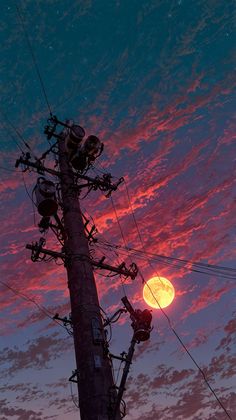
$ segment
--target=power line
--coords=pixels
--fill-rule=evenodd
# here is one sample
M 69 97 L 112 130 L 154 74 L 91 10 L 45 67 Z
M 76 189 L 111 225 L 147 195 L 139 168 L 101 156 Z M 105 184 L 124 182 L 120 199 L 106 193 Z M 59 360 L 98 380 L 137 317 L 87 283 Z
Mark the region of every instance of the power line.
M 13 169 L 11 169 L 4 167 L 0 166 L 0 170 L 4 170 L 10 172 L 17 172 Z
M 5 113 L 1 110 L 0 111 L 0 112 L 4 118 L 7 122 L 18 137 L 22 142 L 26 148 L 30 150 L 32 153 L 32 150 L 30 146 L 25 140 L 23 136 L 15 126 Z M 8 133 L 12 140 L 17 146 L 21 151 L 23 154 L 24 152 L 20 145 L 19 144 L 11 134 L 8 130 Z M 6 123 L 4 120 L 4 124 L 6 127 Z
M 19 291 L 13 287 L 9 285 L 5 282 L 0 280 L 0 283 L 15 294 L 16 295 L 22 298 L 24 300 L 33 303 L 44 315 L 52 320 L 57 323 L 57 324 L 68 332 L 67 328 L 65 327 L 59 322 L 51 316 L 53 314 L 41 305 L 34 299 L 30 297 L 22 292 Z
M 11 139 L 21 152 L 24 153 L 24 152 L 21 146 L 11 134 L 8 130 L 8 135 L 9 135 Z M 7 118 L 3 113 L 4 112 L 0 111 L 1 113 L 11 126 L 13 125 L 11 123 Z M 6 124 L 4 121 L 3 123 L 5 126 L 6 128 Z M 17 131 L 17 135 L 19 136 L 19 134 Z M 14 130 L 16 133 L 15 127 Z
M 125 245 L 125 248 L 120 245 L 111 244 L 107 242 L 106 246 L 107 245 L 117 249 L 118 248 L 122 248 L 127 251 L 127 255 L 131 251 L 137 253 L 142 253 L 147 257 L 151 257 L 157 259 L 161 259 L 178 263 L 183 264 L 178 266 L 194 272 L 196 272 L 203 274 L 215 274 L 225 278 L 236 279 L 228 274 L 222 274 L 223 271 L 227 271 L 232 272 L 236 274 L 236 269 L 229 267 L 220 266 L 211 264 L 203 263 L 185 259 L 171 257 L 159 254 L 152 253 L 145 250 L 143 240 L 134 214 L 134 210 L 132 204 L 129 192 L 126 181 L 124 180 L 127 195 L 132 215 L 141 245 L 142 245 L 143 251 L 130 247 L 128 247 L 123 233 L 121 225 L 112 197 L 111 196 L 112 204 L 113 208 L 122 238 Z M 188 264 L 198 268 L 202 268 L 206 270 L 211 270 L 210 273 L 193 269 L 190 267 L 183 267 Z M 174 265 L 169 262 L 160 262 L 163 264 Z M 222 272 L 220 273 L 216 270 L 221 270 Z
M 121 235 L 123 242 L 125 246 L 126 249 L 127 247 L 127 245 L 125 237 L 122 229 L 118 215 L 116 210 L 112 196 L 110 198 L 112 205 L 113 209 L 116 219 Z
M 20 10 L 20 7 L 19 7 L 16 2 L 15 4 L 19 18 L 20 21 L 22 26 L 22 29 L 24 33 L 32 59 L 41 87 L 42 92 L 49 111 L 49 113 L 52 117 L 52 112 L 47 95 L 45 87 L 39 68 L 29 37 L 24 21 L 22 14 L 22 10 Z
M 152 255 L 154 255 L 161 258 L 165 258 L 169 260 L 172 260 L 182 262 L 189 264 L 200 266 L 205 268 L 209 268 L 213 269 L 214 268 L 222 270 L 236 271 L 236 269 L 220 266 L 202 263 L 197 263 L 193 261 L 189 260 L 171 257 L 155 254 L 149 253 Z M 127 184 L 124 178 L 124 182 L 128 199 L 129 204 L 134 222 L 138 233 L 139 238 L 143 248 L 144 248 L 144 246 L 140 231 L 138 225 L 134 212 Z M 145 250 L 144 251 L 145 254 L 148 254 Z
M 73 382 L 69 381 L 70 387 L 71 398 L 73 402 L 73 403 L 77 409 L 78 407 L 79 409 L 79 404 L 76 402 L 74 394 L 73 395 L 72 383 Z
M 113 210 L 115 214 L 116 219 L 120 232 L 123 242 L 126 248 L 127 248 L 127 245 L 125 237 L 122 229 L 118 215 L 116 210 L 112 196 L 110 196 L 110 199 L 112 204 Z M 126 291 L 125 284 L 121 277 L 120 277 L 122 289 L 125 296 L 127 296 Z M 132 261 L 128 252 L 128 256 L 132 264 Z
M 127 185 L 125 180 L 124 178 L 124 183 L 128 200 L 129 205 L 133 219 L 138 235 L 140 242 L 142 248 L 144 253 L 146 254 L 148 262 L 150 266 L 154 271 L 155 269 L 156 274 L 163 286 L 164 286 L 164 284 L 161 277 L 157 271 L 153 266 L 148 256 L 144 247 L 144 243 L 140 232 L 139 227 L 134 214 L 134 211 L 131 200 Z M 159 307 L 161 307 L 160 306 L 159 302 L 157 302 Z
M 24 174 L 22 171 L 22 177 L 25 190 L 27 194 L 30 199 L 32 206 L 33 214 L 34 226 L 36 226 L 36 219 L 35 210 L 36 204 L 33 199 L 33 192 L 31 195 L 29 192 L 25 181 Z
M 143 283 L 147 286 L 154 299 L 157 303 L 162 313 L 166 319 L 171 330 L 179 342 L 201 374 L 203 378 L 204 381 L 219 404 L 229 419 L 232 420 L 232 419 L 221 400 L 219 398 L 214 390 L 210 384 L 204 372 L 196 361 L 195 359 L 187 348 L 183 341 L 175 329 L 172 325 L 172 323 L 169 317 L 162 307 L 160 305 L 157 299 L 148 283 L 140 272 L 142 279 Z M 125 183 L 128 199 L 132 213 L 135 224 L 141 244 L 143 245 L 143 243 L 142 239 L 136 219 L 134 213 L 129 193 L 127 185 Z
M 234 280 L 236 279 L 236 269 L 230 267 L 226 267 L 194 262 L 190 260 L 175 258 L 149 252 L 145 251 L 146 252 L 130 247 L 123 247 L 120 245 L 114 244 L 107 242 L 103 242 L 99 240 L 101 246 L 106 248 L 110 248 L 119 249 L 119 251 L 125 255 L 130 255 L 130 252 L 134 253 L 136 258 L 146 260 L 148 255 L 151 259 L 163 265 L 177 267 L 185 270 L 199 273 L 209 275 L 214 275 L 222 278 Z

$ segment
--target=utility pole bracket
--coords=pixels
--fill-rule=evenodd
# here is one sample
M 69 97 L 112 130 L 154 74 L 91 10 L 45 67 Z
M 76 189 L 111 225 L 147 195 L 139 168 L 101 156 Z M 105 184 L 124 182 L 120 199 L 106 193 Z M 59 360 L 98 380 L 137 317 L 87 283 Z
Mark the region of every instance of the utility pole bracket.
M 134 280 L 138 272 L 138 266 L 133 262 L 129 268 L 126 267 L 125 263 L 123 263 L 117 267 L 112 266 L 103 262 L 105 258 L 105 256 L 103 260 L 97 261 L 87 257 L 86 255 L 80 254 L 72 255 L 74 254 L 66 255 L 66 253 L 49 250 L 43 247 L 43 245 L 42 240 L 45 238 L 41 238 L 39 242 L 40 243 L 26 244 L 26 248 L 32 250 L 32 254 L 31 258 L 34 263 L 40 258 L 40 254 L 48 255 L 55 259 L 61 258 L 66 265 L 70 261 L 74 259 L 78 259 L 82 261 L 86 261 L 90 262 L 92 266 L 112 272 L 113 272 L 119 275 L 123 275 L 125 278 L 129 277 Z
M 74 370 L 73 372 L 72 370 L 72 375 L 70 376 L 68 380 L 71 382 L 76 383 L 80 382 L 79 381 L 79 374 L 78 370 Z

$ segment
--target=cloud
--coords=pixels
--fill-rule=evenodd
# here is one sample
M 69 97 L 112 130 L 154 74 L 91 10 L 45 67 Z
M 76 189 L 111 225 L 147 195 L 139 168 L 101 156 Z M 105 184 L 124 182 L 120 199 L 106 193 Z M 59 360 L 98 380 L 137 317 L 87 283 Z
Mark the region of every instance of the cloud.
M 194 366 L 189 368 L 177 369 L 171 366 L 163 364 L 156 365 L 153 362 L 153 374 L 149 375 L 145 373 L 141 373 L 134 377 L 129 377 L 127 387 L 127 392 L 124 397 L 127 401 L 131 418 L 139 419 L 143 418 L 148 420 L 158 416 L 163 419 L 169 420 L 177 418 L 181 420 L 200 418 L 206 420 L 218 418 L 223 420 L 225 416 L 224 412 L 208 388 L 201 373 Z M 212 356 L 208 364 L 199 363 L 204 375 L 231 416 L 233 416 L 236 406 L 236 394 L 233 390 L 233 379 L 236 373 L 236 357 L 234 353 L 235 339 L 235 317 L 229 320 L 224 327 L 225 336 L 222 340 L 218 334 L 219 345 L 215 348 L 216 352 Z M 217 333 L 219 333 L 219 326 L 217 326 Z M 142 406 L 142 415 L 139 410 Z M 206 343 L 204 339 L 204 343 L 199 343 L 202 345 Z M 148 407 L 152 406 L 151 411 Z
M 204 326 L 195 331 L 195 336 L 190 342 L 186 344 L 186 346 L 188 349 L 200 347 L 201 346 L 208 343 L 209 342 L 209 338 L 216 333 L 221 331 L 222 329 L 222 327 L 218 324 L 219 325 L 208 326 Z
M 3 348 L 0 353 L 0 365 L 2 365 L 2 376 L 11 376 L 19 371 L 26 369 L 45 369 L 49 366 L 49 362 L 57 358 L 63 352 L 67 351 L 72 348 L 72 342 L 66 338 L 62 339 L 56 331 L 50 336 L 43 336 L 39 337 L 34 340 L 26 342 L 24 350 L 21 350 L 17 345 L 12 348 Z
M 153 336 L 152 339 L 144 342 L 138 345 L 136 348 L 133 358 L 134 361 L 138 360 L 143 357 L 154 352 L 158 352 L 163 344 L 166 343 L 162 340 L 163 341 L 154 341 Z
M 3 418 L 6 419 L 10 419 L 16 416 L 16 420 L 42 420 L 43 412 L 41 411 L 28 410 L 26 409 L 20 408 L 16 406 L 15 407 L 9 406 L 9 402 L 5 399 L 1 399 L 3 400 L 0 400 L 0 405 L 1 415 L 4 416 L 8 416 Z
M 223 349 L 228 352 L 230 348 L 230 346 L 232 346 L 236 344 L 236 319 L 234 318 L 232 319 L 230 319 L 225 327 L 224 326 L 224 331 L 226 334 L 222 339 L 219 344 L 216 350 L 221 350 Z
M 222 296 L 232 290 L 235 287 L 231 284 L 229 284 L 218 288 L 212 283 L 205 288 L 200 291 L 199 296 L 192 301 L 190 307 L 183 313 L 182 318 L 182 319 L 186 319 L 187 318 L 191 315 L 195 314 L 213 304 L 217 304 L 215 303 L 220 300 Z
M 160 365 L 156 370 L 157 375 L 153 377 L 146 374 L 139 374 L 136 378 L 130 377 L 128 382 L 129 386 L 125 398 L 127 401 L 131 418 L 152 420 L 155 416 L 168 420 L 173 420 L 176 418 L 183 420 L 187 419 L 192 420 L 197 417 L 206 420 L 217 417 L 218 412 L 222 418 L 224 413 L 217 403 L 204 382 L 201 374 L 192 369 L 184 369 L 180 370 L 164 365 Z M 219 390 L 214 384 L 213 373 L 215 379 L 218 374 L 222 375 L 225 368 L 224 361 L 219 359 L 212 358 L 209 367 L 203 367 L 204 372 L 212 385 L 229 413 L 233 414 L 236 401 L 236 394 L 233 392 L 229 392 L 230 388 L 221 387 Z M 167 401 L 163 400 L 162 395 L 168 398 Z M 142 406 L 142 413 L 141 415 L 139 409 Z M 147 408 L 152 405 L 151 411 Z M 152 401 L 158 401 L 152 404 Z M 213 369 L 217 366 L 217 370 Z M 214 413 L 214 417 L 210 417 Z

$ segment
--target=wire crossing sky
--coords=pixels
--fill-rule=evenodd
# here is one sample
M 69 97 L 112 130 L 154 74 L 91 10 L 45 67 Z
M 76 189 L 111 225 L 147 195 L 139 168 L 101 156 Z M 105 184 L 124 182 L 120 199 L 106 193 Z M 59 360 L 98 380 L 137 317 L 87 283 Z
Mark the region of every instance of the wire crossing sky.
M 126 180 L 112 195 L 112 202 L 97 190 L 80 200 L 83 212 L 96 225 L 98 242 L 90 247 L 93 258 L 107 257 L 105 262 L 110 265 L 137 263 L 145 281 L 157 274 L 170 280 L 175 288 L 175 300 L 165 310 L 175 330 L 200 367 L 231 418 L 236 416 L 235 251 L 235 126 L 234 113 L 235 83 L 234 59 L 235 53 L 235 2 L 215 0 L 130 0 L 88 0 L 80 1 L 58 0 L 10 2 L 3 0 L 1 35 L 1 138 L 0 155 L 1 233 L 1 277 L 0 281 L 1 329 L 0 356 L 1 382 L 0 414 L 4 420 L 78 419 L 76 388 L 67 381 L 75 367 L 73 342 L 66 328 L 53 320 L 54 314 L 69 317 L 69 301 L 65 271 L 61 261 L 33 263 L 24 244 L 38 241 L 41 235 L 37 226 L 40 218 L 31 200 L 37 177 L 32 171 L 21 172 L 14 167 L 23 150 L 40 159 L 49 146 L 43 131 L 51 112 L 61 120 L 72 119 L 83 127 L 87 135 L 94 134 L 104 143 L 104 151 L 91 170 L 91 176 L 106 171 Z M 158 309 L 153 309 L 153 330 L 149 341 L 137 346 L 124 398 L 127 406 L 127 420 L 196 420 L 222 420 L 229 418 L 206 387 L 201 375 L 178 342 Z M 144 309 L 142 276 L 133 281 L 96 270 L 96 280 L 102 308 L 110 318 L 122 305 L 121 299 L 126 293 L 134 308 Z M 116 355 L 128 350 L 132 334 L 129 315 L 123 314 L 112 326 L 109 349 Z M 61 245 L 51 233 L 46 233 L 47 248 L 61 252 Z M 118 361 L 114 365 L 114 378 L 119 382 L 123 368 Z M 45 158 L 52 169 L 55 163 L 52 155 Z

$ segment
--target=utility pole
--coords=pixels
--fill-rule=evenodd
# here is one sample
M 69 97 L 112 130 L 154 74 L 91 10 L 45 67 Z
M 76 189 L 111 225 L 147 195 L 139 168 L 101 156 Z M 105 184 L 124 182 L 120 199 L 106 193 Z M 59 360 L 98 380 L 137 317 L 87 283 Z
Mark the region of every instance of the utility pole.
M 89 241 L 94 240 L 93 234 L 95 226 L 89 231 L 88 226 L 88 221 L 81 211 L 79 198 L 82 190 L 87 189 L 87 195 L 90 191 L 99 189 L 109 195 L 117 189 L 123 178 L 114 183 L 110 174 L 106 173 L 101 176 L 91 177 L 86 174 L 92 163 L 102 153 L 103 145 L 96 136 L 90 136 L 84 141 L 85 129 L 69 121 L 65 122 L 59 121 L 55 116 L 49 119 L 49 124 L 45 129 L 48 140 L 55 138 L 56 142 L 38 159 L 31 161 L 31 156 L 29 152 L 23 154 L 16 162 L 16 167 L 23 165 L 24 171 L 33 168 L 39 175 L 34 191 L 36 204 L 39 214 L 43 217 L 38 225 L 40 232 L 46 233 L 50 227 L 62 246 L 61 252 L 45 249 L 46 239 L 41 237 L 38 243 L 27 244 L 26 248 L 32 250 L 31 258 L 33 262 L 39 261 L 47 261 L 46 257 L 56 260 L 61 259 L 66 266 L 71 307 L 71 316 L 62 318 L 57 313 L 54 318 L 62 322 L 66 325 L 70 324 L 73 332 L 76 364 L 76 368 L 69 380 L 77 384 L 81 420 L 121 420 L 125 415 L 125 404 L 122 398 L 136 343 L 149 339 L 151 328 L 151 315 L 149 310 L 134 310 L 127 297 L 121 298 L 125 308 L 121 308 L 109 319 L 102 318 L 94 275 L 93 267 L 134 279 L 138 272 L 137 265 L 133 263 L 127 268 L 124 261 L 117 268 L 105 262 L 105 255 L 98 262 L 90 255 Z M 110 353 L 105 328 L 112 323 L 117 321 L 123 312 L 130 312 L 134 334 L 128 354 L 124 357 L 116 356 Z M 120 386 L 115 386 L 112 373 L 112 358 L 125 362 L 125 366 Z M 50 153 L 54 153 L 60 171 L 44 166 L 45 159 Z M 56 178 L 55 183 L 43 177 L 48 173 Z M 58 135 L 57 129 L 58 125 L 64 128 Z
M 68 162 L 68 155 L 65 149 L 65 142 L 63 136 L 59 141 L 59 161 L 61 177 L 61 188 L 65 234 L 66 238 L 65 243 L 66 267 L 68 278 L 68 286 L 70 294 L 71 308 L 71 319 L 73 327 L 74 342 L 77 370 L 77 374 L 79 401 L 81 420 L 108 420 L 109 395 L 114 389 L 111 366 L 108 357 L 104 357 L 104 334 L 96 286 L 93 272 L 93 268 L 89 260 L 90 258 L 87 238 L 85 237 L 84 227 L 79 200 L 76 192 L 73 188 L 74 182 L 74 174 Z M 118 411 L 116 418 L 118 420 L 122 419 Z M 78 258 L 79 255 L 84 255 L 84 261 Z

